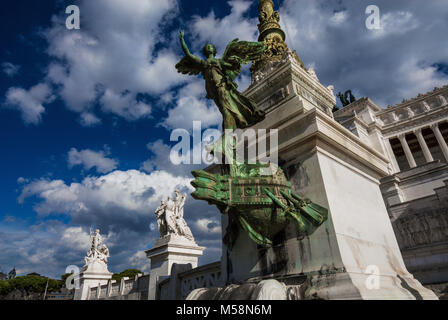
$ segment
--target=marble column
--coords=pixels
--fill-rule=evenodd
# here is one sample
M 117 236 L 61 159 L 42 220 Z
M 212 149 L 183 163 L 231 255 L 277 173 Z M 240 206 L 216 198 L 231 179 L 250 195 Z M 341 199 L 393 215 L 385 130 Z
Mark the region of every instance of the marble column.
M 401 171 L 396 158 L 395 153 L 394 153 L 392 148 L 390 139 L 384 139 L 386 140 L 384 144 L 386 149 L 386 151 L 389 155 L 390 160 L 391 160 L 393 171 L 392 173 L 396 173 Z
M 418 129 L 414 130 L 414 134 L 415 134 L 417 138 L 424 155 L 425 159 L 427 163 L 435 161 L 430 151 L 424 138 L 422 134 L 422 129 L 420 128 Z
M 398 134 L 398 139 L 400 140 L 402 147 L 404 151 L 409 164 L 411 168 L 415 168 L 417 165 L 410 149 L 404 134 L 400 134 L 399 136 Z
M 434 133 L 441 149 L 447 162 L 448 162 L 448 146 L 439 128 L 438 123 L 434 124 L 433 124 L 430 126 Z

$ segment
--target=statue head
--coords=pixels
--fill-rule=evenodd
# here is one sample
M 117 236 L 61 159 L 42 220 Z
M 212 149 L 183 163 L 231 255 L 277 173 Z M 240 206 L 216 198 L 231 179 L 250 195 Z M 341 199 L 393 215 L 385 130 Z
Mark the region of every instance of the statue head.
M 212 44 L 206 44 L 202 49 L 203 54 L 207 57 L 211 56 L 210 55 L 211 53 L 214 57 L 217 53 L 216 47 Z

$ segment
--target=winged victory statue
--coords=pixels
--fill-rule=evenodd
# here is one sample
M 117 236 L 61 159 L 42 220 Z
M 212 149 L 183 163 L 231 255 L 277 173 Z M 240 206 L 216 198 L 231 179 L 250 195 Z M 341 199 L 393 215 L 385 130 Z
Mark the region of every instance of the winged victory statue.
M 242 71 L 241 66 L 260 59 L 266 49 L 264 42 L 258 42 L 240 41 L 237 39 L 232 40 L 227 46 L 222 58 L 216 58 L 217 50 L 213 44 L 207 44 L 203 47 L 202 51 L 206 59 L 204 60 L 190 53 L 184 39 L 184 32 L 180 30 L 179 35 L 182 48 L 185 55 L 183 59 L 176 65 L 176 69 L 183 74 L 195 75 L 202 74 L 205 81 L 205 85 L 207 94 L 206 98 L 214 100 L 223 117 L 223 130 L 228 129 L 247 128 L 264 119 L 264 112 L 258 109 L 256 103 L 251 99 L 245 96 L 237 90 L 238 87 L 234 80 Z

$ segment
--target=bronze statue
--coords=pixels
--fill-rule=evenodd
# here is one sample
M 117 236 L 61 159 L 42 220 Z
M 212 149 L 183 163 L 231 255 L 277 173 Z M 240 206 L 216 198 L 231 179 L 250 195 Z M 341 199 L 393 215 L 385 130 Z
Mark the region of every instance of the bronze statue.
M 185 56 L 176 66 L 177 71 L 184 74 L 195 75 L 201 73 L 205 81 L 207 95 L 206 97 L 213 100 L 219 109 L 223 117 L 223 130 L 228 129 L 247 128 L 264 119 L 264 112 L 258 109 L 256 103 L 251 99 L 245 96 L 237 90 L 237 84 L 233 81 L 241 72 L 241 66 L 257 60 L 262 56 L 266 49 L 264 42 L 256 42 L 240 41 L 236 38 L 228 44 L 224 54 L 221 59 L 215 57 L 217 53 L 216 47 L 212 44 L 206 44 L 202 50 L 206 60 L 203 60 L 196 56 L 190 53 L 184 39 L 184 32 L 180 31 L 179 36 L 182 48 Z
M 356 101 L 356 99 L 352 93 L 352 91 L 350 90 L 348 90 L 344 93 L 346 94 L 342 94 L 340 91 L 337 95 L 339 98 L 343 106 L 344 107 L 345 107 L 352 103 Z

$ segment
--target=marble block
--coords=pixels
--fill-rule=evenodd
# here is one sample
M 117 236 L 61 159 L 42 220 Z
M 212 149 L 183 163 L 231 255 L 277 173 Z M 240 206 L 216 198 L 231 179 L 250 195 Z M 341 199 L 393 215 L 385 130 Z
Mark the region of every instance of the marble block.
M 198 257 L 201 256 L 205 248 L 199 246 L 193 241 L 184 237 L 172 234 L 158 239 L 155 244 L 154 247 L 146 251 L 147 256 L 150 260 L 151 264 L 148 300 L 156 300 L 157 291 L 157 284 L 160 278 L 163 277 L 169 276 L 171 272 L 173 264 L 179 264 L 181 265 L 190 264 L 192 268 L 196 268 L 198 264 Z
M 270 278 L 276 279 L 299 275 L 307 275 L 309 284 L 305 299 L 437 299 L 433 292 L 425 288 L 406 270 L 379 187 L 381 177 L 388 176 L 388 160 L 380 153 L 367 145 L 327 115 L 319 110 L 313 109 L 308 112 L 297 114 L 288 118 L 269 116 L 256 127 L 279 129 L 279 155 L 284 164 L 283 168 L 292 184 L 295 192 L 329 209 L 329 218 L 315 233 L 302 239 L 298 238 L 292 223 L 269 249 L 258 246 L 251 240 L 242 230 L 231 252 L 223 245 L 222 273 L 227 284 Z M 223 234 L 227 225 L 225 216 L 223 216 Z

